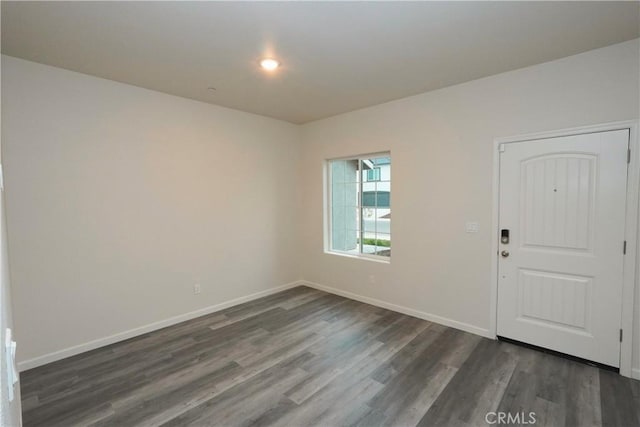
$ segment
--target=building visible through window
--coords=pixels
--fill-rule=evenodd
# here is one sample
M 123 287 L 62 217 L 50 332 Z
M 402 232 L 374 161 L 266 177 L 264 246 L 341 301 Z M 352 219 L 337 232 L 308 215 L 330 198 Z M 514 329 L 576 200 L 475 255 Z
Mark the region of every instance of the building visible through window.
M 391 159 L 389 153 L 388 154 L 333 160 L 328 162 L 329 192 L 328 207 L 329 221 L 328 251 L 355 255 L 390 258 L 391 253 Z

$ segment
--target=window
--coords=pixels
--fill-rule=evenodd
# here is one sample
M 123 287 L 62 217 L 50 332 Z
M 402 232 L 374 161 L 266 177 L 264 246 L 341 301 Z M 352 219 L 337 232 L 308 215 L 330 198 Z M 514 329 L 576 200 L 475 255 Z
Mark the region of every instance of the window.
M 391 255 L 391 207 L 390 202 L 391 186 L 391 156 L 387 153 L 344 159 L 331 160 L 327 162 L 328 174 L 328 216 L 328 251 L 333 252 L 389 260 Z
M 367 174 L 367 181 L 380 181 L 380 177 L 381 169 L 380 167 L 374 167 L 376 168 L 366 170 Z

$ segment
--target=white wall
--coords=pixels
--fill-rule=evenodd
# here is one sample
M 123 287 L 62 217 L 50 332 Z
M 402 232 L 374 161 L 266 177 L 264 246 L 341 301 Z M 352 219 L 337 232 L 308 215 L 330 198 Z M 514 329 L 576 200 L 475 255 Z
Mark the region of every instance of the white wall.
M 7 211 L 16 330 L 19 341 L 19 360 L 26 361 L 99 339 L 291 282 L 299 279 L 296 228 L 297 191 L 295 178 L 299 160 L 299 128 L 284 122 L 201 103 L 5 56 L 2 65 L 2 138 L 6 183 Z M 194 282 L 202 283 L 202 294 L 193 295 Z
M 638 118 L 639 43 L 635 40 L 571 57 L 443 89 L 303 125 L 302 209 L 300 233 L 303 244 L 303 277 L 309 281 L 449 319 L 452 323 L 480 333 L 487 333 L 490 326 L 492 178 L 493 139 L 499 137 Z M 322 167 L 324 159 L 391 150 L 392 164 L 392 264 L 382 264 L 323 253 Z M 479 234 L 466 234 L 464 227 L 467 220 L 479 221 Z M 639 368 L 640 327 L 636 327 L 634 367 Z M 375 283 L 370 283 L 370 275 L 375 275 Z M 640 323 L 636 314 L 635 325 Z
M 357 111 L 298 127 L 281 122 L 3 56 L 3 142 L 6 172 L 8 217 L 16 327 L 23 361 L 287 283 L 302 277 L 310 281 L 449 319 L 452 323 L 483 334 L 489 329 L 492 185 L 492 149 L 494 137 L 638 118 L 638 41 L 634 41 Z M 393 255 L 391 265 L 323 254 L 322 168 L 324 159 L 391 150 L 393 181 Z M 465 234 L 463 225 L 468 219 L 480 222 L 479 234 Z M 191 287 L 196 280 L 203 284 L 203 294 L 194 297 Z M 640 342 L 637 338 L 634 366 L 639 369 Z

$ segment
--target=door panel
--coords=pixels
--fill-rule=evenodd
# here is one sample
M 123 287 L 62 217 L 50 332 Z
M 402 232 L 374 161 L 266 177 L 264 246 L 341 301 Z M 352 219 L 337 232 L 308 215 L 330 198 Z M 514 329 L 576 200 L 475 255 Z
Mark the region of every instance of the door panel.
M 629 130 L 622 130 L 507 144 L 500 156 L 500 229 L 510 229 L 509 244 L 499 243 L 500 250 L 509 252 L 506 257 L 499 256 L 498 311 L 498 335 L 529 343 L 612 366 L 618 367 L 620 350 L 619 336 L 622 290 L 623 251 Z
M 582 331 L 590 335 L 589 325 L 591 318 L 590 308 L 592 304 L 591 296 L 592 278 L 573 275 L 552 273 L 520 269 L 518 280 L 518 296 L 519 306 L 518 319 L 558 328 L 569 328 L 569 332 Z
M 522 217 L 520 224 L 524 247 L 537 247 L 549 249 L 576 250 L 588 251 L 592 242 L 593 201 L 595 200 L 595 169 L 597 158 L 593 156 L 574 154 L 543 155 L 522 162 L 521 195 L 523 206 L 520 213 Z

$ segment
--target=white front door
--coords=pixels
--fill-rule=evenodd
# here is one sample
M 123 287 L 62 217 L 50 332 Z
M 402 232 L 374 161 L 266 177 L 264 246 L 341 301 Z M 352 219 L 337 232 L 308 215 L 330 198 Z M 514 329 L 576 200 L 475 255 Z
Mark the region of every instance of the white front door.
M 499 266 L 498 285 L 498 335 L 615 367 L 620 365 L 620 340 L 627 171 L 628 129 L 522 142 L 502 144 L 500 156 Z M 507 233 L 508 229 L 508 243 L 501 242 Z

